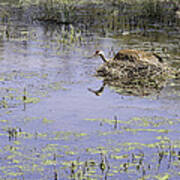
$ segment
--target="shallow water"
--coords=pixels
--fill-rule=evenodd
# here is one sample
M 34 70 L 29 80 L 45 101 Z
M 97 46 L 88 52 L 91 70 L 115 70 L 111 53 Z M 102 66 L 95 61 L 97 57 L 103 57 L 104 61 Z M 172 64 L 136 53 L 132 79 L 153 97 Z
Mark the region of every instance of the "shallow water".
M 180 80 L 170 80 L 165 88 L 158 94 L 153 94 L 147 97 L 127 96 L 117 93 L 107 86 L 101 96 L 96 96 L 88 90 L 88 88 L 97 89 L 102 85 L 102 81 L 94 76 L 95 70 L 101 63 L 99 58 L 89 58 L 96 49 L 102 49 L 108 57 L 112 57 L 113 53 L 123 48 L 134 48 L 149 51 L 155 51 L 162 55 L 167 62 L 176 67 L 180 66 L 179 42 L 180 38 L 179 33 L 173 30 L 169 32 L 153 32 L 149 31 L 146 35 L 139 33 L 115 36 L 110 35 L 106 36 L 94 33 L 82 33 L 80 29 L 72 26 L 62 26 L 37 24 L 27 25 L 18 22 L 13 24 L 0 24 L 0 64 L 1 68 L 0 77 L 0 161 L 0 179 L 7 179 L 131 179 L 179 179 L 180 155 L 180 110 Z M 168 50 L 164 54 L 164 49 Z

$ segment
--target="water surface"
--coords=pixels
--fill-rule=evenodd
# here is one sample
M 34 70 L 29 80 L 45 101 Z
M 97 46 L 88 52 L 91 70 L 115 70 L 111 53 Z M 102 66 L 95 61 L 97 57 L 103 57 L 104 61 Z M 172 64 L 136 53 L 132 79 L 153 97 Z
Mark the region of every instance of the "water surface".
M 94 76 L 95 71 L 102 62 L 99 58 L 89 58 L 98 48 L 105 51 L 106 56 L 111 57 L 120 49 L 127 48 L 141 49 L 147 51 L 154 51 L 163 56 L 164 60 L 173 66 L 180 67 L 179 45 L 180 39 L 179 33 L 173 30 L 168 32 L 163 31 L 155 32 L 150 30 L 145 34 L 134 32 L 126 34 L 107 35 L 96 33 L 82 32 L 79 28 L 71 25 L 39 24 L 28 25 L 22 22 L 9 24 L 4 23 L 0 24 L 0 64 L 1 68 L 0 75 L 0 134 L 1 138 L 0 145 L 0 179 L 7 179 L 132 179 L 179 179 L 180 155 L 180 110 L 180 79 L 170 80 L 159 94 L 153 94 L 147 97 L 139 96 L 129 96 L 119 93 L 107 86 L 101 96 L 96 96 L 88 90 L 88 88 L 97 89 L 102 85 L 102 80 Z

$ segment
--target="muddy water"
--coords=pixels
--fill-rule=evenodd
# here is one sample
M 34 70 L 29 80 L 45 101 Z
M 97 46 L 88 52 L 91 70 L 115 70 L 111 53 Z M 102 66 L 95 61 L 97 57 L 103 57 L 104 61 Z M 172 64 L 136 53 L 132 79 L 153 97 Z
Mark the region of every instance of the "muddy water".
M 62 26 L 37 24 L 30 26 L 19 22 L 14 24 L 0 24 L 0 31 L 0 131 L 0 179 L 101 179 L 179 179 L 180 155 L 180 87 L 180 80 L 170 80 L 161 92 L 147 97 L 137 96 L 128 96 L 118 92 L 107 86 L 101 96 L 97 96 L 88 90 L 88 88 L 97 89 L 102 85 L 102 80 L 93 76 L 97 67 L 103 62 L 98 58 L 89 58 L 96 49 L 103 49 L 107 57 L 112 57 L 115 52 L 123 48 L 129 48 L 142 49 L 146 51 L 154 51 L 163 56 L 165 60 L 173 66 L 180 67 L 179 41 L 180 37 L 178 32 L 173 30 L 169 32 L 154 32 L 149 30 L 146 35 L 138 33 L 114 36 L 110 34 L 106 36 L 100 34 L 84 32 L 74 26 Z

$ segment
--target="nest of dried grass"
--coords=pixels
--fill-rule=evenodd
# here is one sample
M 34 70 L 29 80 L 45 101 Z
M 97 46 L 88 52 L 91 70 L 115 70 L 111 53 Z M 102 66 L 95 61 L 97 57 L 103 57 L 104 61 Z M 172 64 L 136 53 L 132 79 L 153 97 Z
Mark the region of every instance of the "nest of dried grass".
M 118 92 L 122 92 L 127 94 L 138 95 L 147 95 L 151 94 L 155 92 L 159 92 L 165 85 L 168 78 L 171 73 L 170 69 L 167 65 L 162 63 L 158 64 L 150 64 L 147 62 L 139 62 L 133 63 L 135 62 L 112 61 L 108 61 L 110 62 L 105 63 L 98 68 L 97 71 L 96 76 L 101 77 L 103 77 L 104 83 L 114 87 Z

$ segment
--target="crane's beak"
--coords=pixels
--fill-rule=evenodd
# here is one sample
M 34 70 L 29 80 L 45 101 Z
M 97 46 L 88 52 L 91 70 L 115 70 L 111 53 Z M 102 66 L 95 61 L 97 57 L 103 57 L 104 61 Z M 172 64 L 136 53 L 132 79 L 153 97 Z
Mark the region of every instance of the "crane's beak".
M 86 58 L 90 59 L 94 57 L 98 55 L 95 53 L 91 56 L 90 56 Z
M 96 54 L 95 52 L 92 57 L 94 57 L 98 56 L 97 52 Z

